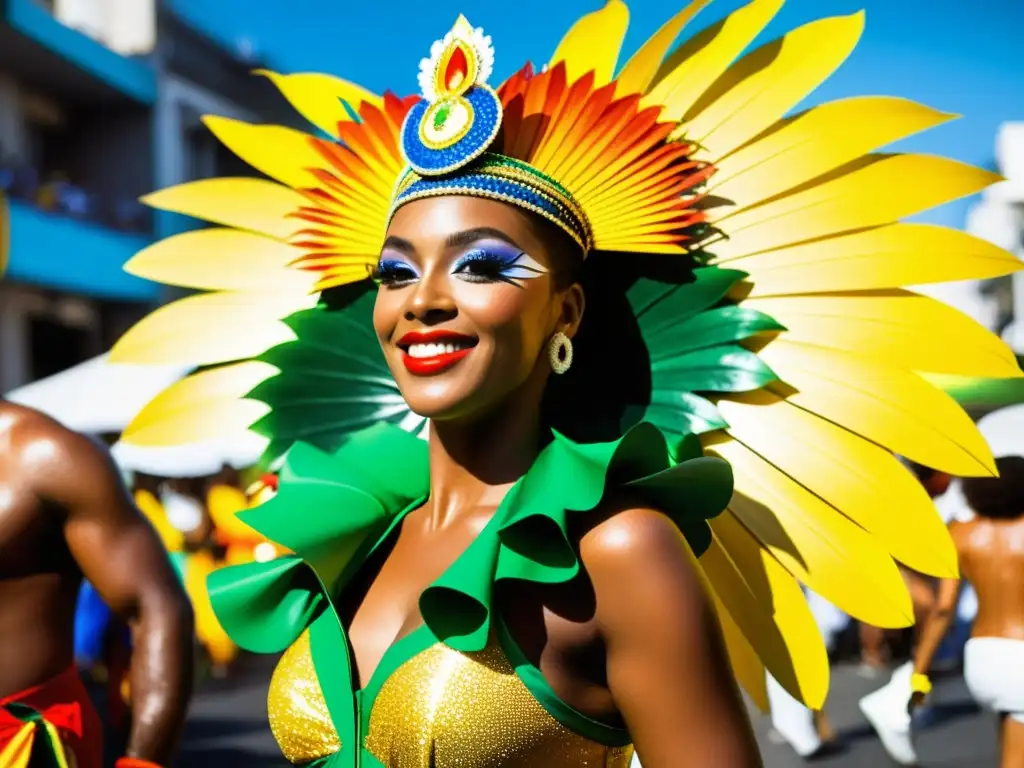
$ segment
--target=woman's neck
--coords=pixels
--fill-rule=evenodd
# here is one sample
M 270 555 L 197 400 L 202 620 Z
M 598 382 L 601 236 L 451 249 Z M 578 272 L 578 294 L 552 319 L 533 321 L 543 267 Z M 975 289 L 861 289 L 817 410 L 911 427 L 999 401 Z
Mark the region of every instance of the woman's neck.
M 430 422 L 429 446 L 431 494 L 428 503 L 432 525 L 436 530 L 449 525 L 463 515 L 479 509 L 498 506 L 512 485 L 526 473 L 538 455 L 542 441 L 539 408 L 524 416 L 523 408 L 503 407 L 486 417 L 469 423 L 458 421 Z

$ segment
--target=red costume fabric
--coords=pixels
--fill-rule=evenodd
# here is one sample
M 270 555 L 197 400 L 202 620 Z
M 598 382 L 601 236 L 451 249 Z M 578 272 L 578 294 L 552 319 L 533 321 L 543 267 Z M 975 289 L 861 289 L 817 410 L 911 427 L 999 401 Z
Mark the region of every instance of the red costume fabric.
M 74 666 L 43 684 L 0 699 L 0 764 L 5 768 L 33 768 L 47 766 L 62 768 L 102 768 L 102 723 Z

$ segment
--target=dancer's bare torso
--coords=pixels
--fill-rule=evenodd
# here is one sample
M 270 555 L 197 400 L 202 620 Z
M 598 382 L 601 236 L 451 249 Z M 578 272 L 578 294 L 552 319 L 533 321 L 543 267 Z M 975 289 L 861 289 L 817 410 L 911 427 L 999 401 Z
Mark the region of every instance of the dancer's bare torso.
M 47 451 L 46 431 L 49 424 L 32 412 L 0 402 L 0 698 L 43 682 L 67 669 L 73 658 L 73 633 L 76 598 L 82 577 L 64 537 L 65 514 L 61 509 L 42 500 L 36 490 L 30 465 L 37 459 L 32 453 Z
M 954 522 L 950 527 L 958 552 L 964 578 L 971 583 L 977 593 L 979 608 L 972 632 L 973 637 L 1002 637 L 1024 640 L 1024 514 L 1011 520 L 998 520 L 979 517 L 969 522 Z

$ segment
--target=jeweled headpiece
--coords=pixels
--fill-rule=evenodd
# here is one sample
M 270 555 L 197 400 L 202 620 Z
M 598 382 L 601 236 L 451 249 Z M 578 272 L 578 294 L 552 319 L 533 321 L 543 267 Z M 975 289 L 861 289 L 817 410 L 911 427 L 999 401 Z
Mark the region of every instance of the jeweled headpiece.
M 593 236 L 582 207 L 565 187 L 550 176 L 526 162 L 507 155 L 488 151 L 501 131 L 504 114 L 502 100 L 486 82 L 493 67 L 494 54 L 490 39 L 460 16 L 452 30 L 432 47 L 431 56 L 422 61 L 419 80 L 423 97 L 408 113 L 401 131 L 402 152 L 410 167 L 399 179 L 392 212 L 406 202 L 426 197 L 454 194 L 481 196 L 514 204 L 546 218 L 559 226 L 579 244 L 586 254 L 593 245 Z

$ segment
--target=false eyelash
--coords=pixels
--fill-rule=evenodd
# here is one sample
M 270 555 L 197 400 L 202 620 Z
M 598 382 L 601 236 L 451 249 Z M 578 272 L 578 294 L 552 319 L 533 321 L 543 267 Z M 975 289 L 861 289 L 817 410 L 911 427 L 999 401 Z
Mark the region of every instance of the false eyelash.
M 371 280 L 378 285 L 396 285 L 408 283 L 416 279 L 419 274 L 409 265 L 402 261 L 390 259 L 382 259 L 371 269 L 370 276 Z
M 467 253 L 459 259 L 452 270 L 452 274 L 459 274 L 461 278 L 470 282 L 506 282 L 513 283 L 517 280 L 525 280 L 540 276 L 545 271 L 524 252 L 509 252 L 508 255 L 487 250 L 479 249 Z M 474 271 L 464 271 L 467 266 L 473 266 Z

